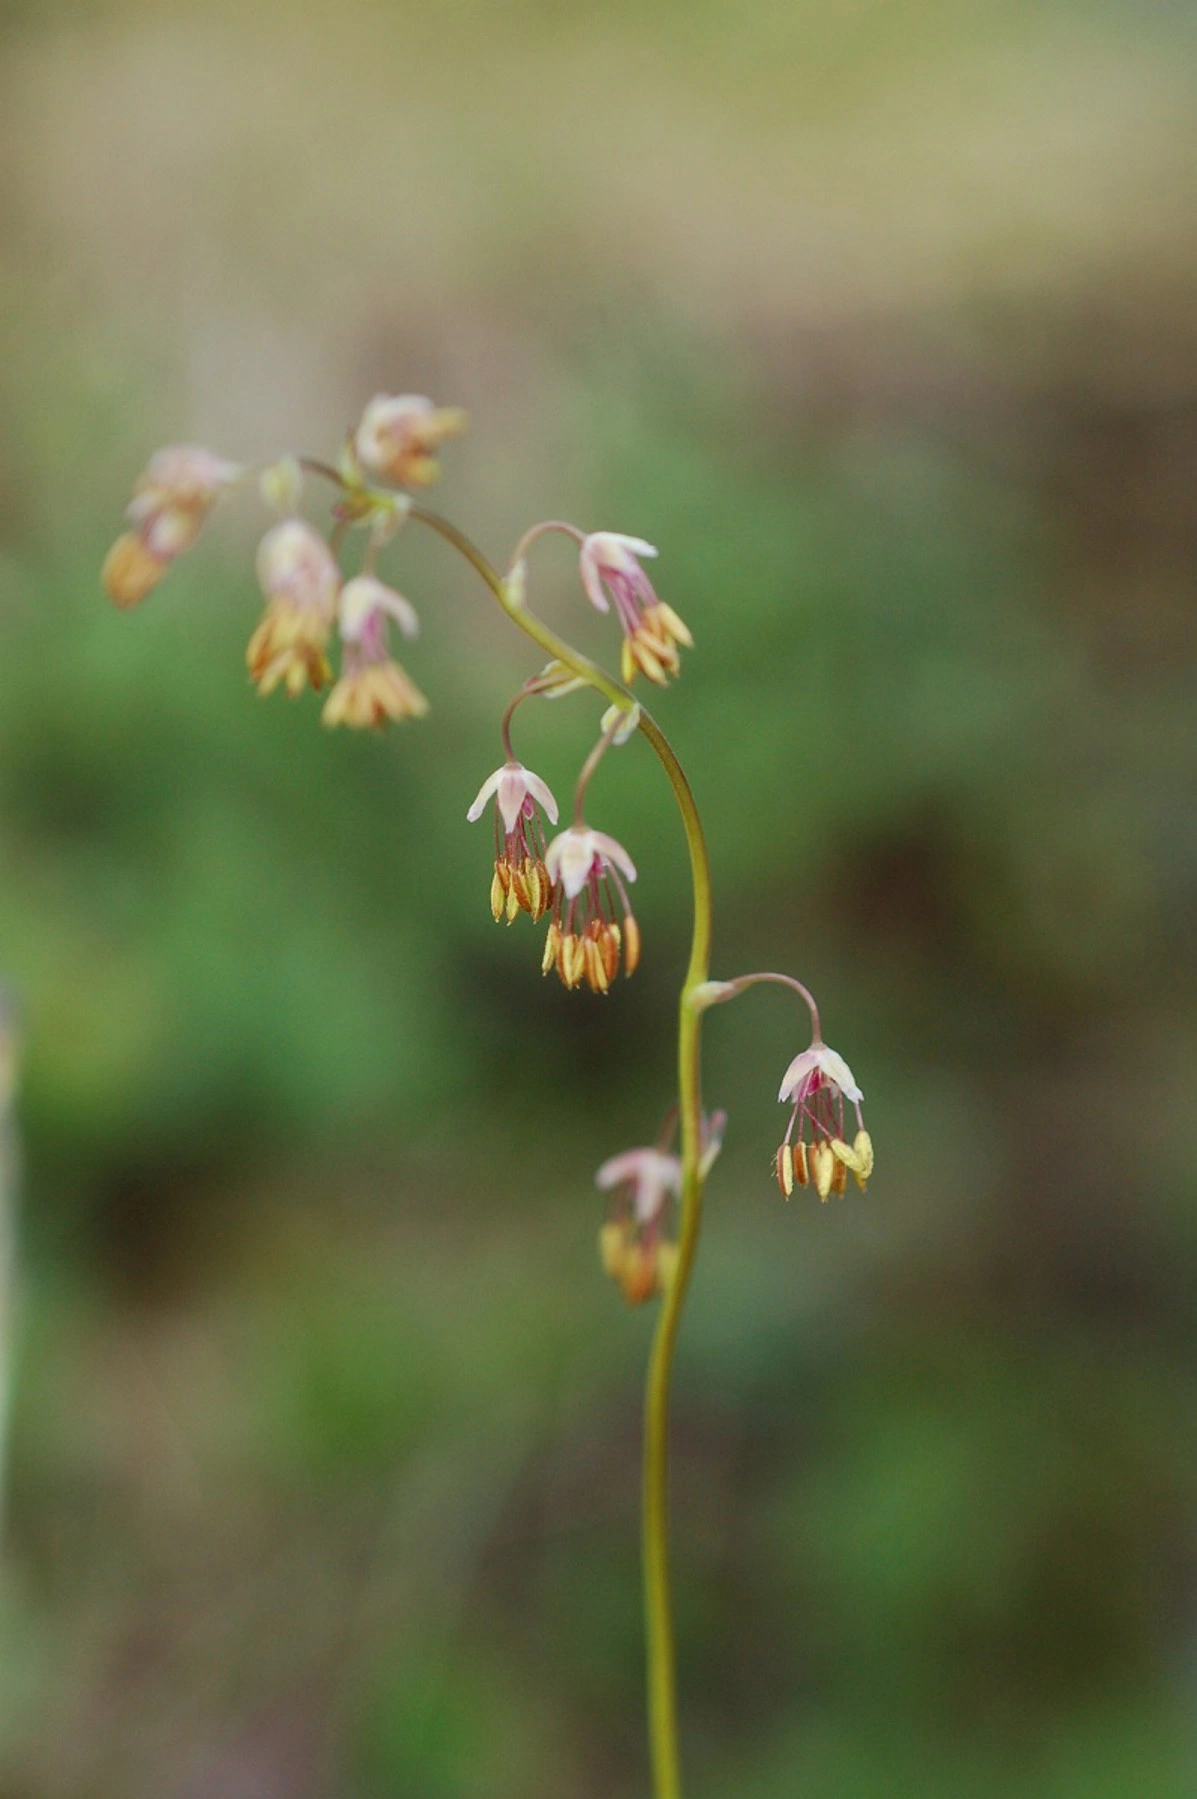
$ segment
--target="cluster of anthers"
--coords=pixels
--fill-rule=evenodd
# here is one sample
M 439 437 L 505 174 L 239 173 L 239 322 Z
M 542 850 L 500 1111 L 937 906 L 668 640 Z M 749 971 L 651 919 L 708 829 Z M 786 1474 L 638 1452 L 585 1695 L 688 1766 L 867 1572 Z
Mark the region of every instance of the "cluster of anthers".
M 413 605 L 376 573 L 379 555 L 413 514 L 461 545 L 456 529 L 415 506 L 412 494 L 439 478 L 439 447 L 465 427 L 465 414 L 418 395 L 375 395 L 332 464 L 290 454 L 252 469 L 192 445 L 158 450 L 137 482 L 124 531 L 107 555 L 101 576 L 111 600 L 122 609 L 140 604 L 196 540 L 218 501 L 253 484 L 276 518 L 259 543 L 255 565 L 266 608 L 246 648 L 249 672 L 261 695 L 328 690 L 321 713 L 325 725 L 365 728 L 423 715 L 429 703 L 389 650 L 390 626 L 412 640 L 420 625 Z M 549 918 L 541 965 L 567 986 L 605 994 L 621 968 L 629 977 L 639 964 L 640 933 L 627 896 L 637 868 L 619 841 L 585 823 L 584 800 L 589 781 L 610 746 L 626 742 L 642 721 L 631 695 L 609 710 L 576 782 L 572 823 L 550 839 L 559 809 L 549 785 L 515 757 L 511 740 L 511 719 L 522 702 L 587 687 L 578 658 L 569 667 L 557 659 L 526 683 L 504 713 L 500 730 L 506 759 L 483 783 L 466 816 L 474 823 L 494 800 L 494 861 L 489 900 L 494 919 Z M 766 974 L 706 984 L 690 998 L 699 1009 L 733 997 L 757 981 L 775 981 L 798 989 L 811 1008 L 814 1041 L 788 1067 L 779 1097 L 793 1108 L 774 1166 L 782 1193 L 811 1184 L 822 1199 L 844 1191 L 849 1172 L 863 1191 L 873 1167 L 872 1145 L 861 1120 L 861 1093 L 846 1063 L 821 1040 L 816 1007 L 804 987 L 785 976 Z M 550 520 L 532 527 L 518 543 L 504 576 L 488 575 L 513 616 L 526 606 L 527 554 L 536 541 L 555 532 L 574 543 L 581 590 L 599 612 L 614 612 L 622 631 L 621 670 L 626 688 L 640 675 L 663 686 L 680 673 L 680 650 L 694 643 L 684 621 L 657 595 L 642 565 L 657 550 L 641 538 Z M 669 1147 L 665 1144 L 626 1152 L 604 1163 L 597 1180 L 616 1197 L 601 1239 L 602 1263 L 635 1304 L 667 1289 L 677 1254 L 668 1232 L 671 1207 L 681 1197 L 682 1163 Z M 327 534 L 300 511 L 311 476 L 332 483 L 333 501 Z M 720 1112 L 703 1124 L 700 1179 L 719 1151 L 725 1116 Z M 363 545 L 358 571 L 345 576 L 341 556 L 356 532 Z M 855 1109 L 856 1129 L 850 1143 L 845 1130 L 845 1101 Z M 334 681 L 330 657 L 334 636 L 340 643 L 340 670 Z

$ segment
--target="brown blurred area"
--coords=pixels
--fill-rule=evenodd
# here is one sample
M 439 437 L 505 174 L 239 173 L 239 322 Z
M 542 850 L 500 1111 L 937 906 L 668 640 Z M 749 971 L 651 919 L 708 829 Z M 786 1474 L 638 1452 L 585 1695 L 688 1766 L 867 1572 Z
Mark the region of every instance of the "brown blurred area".
M 679 1361 L 673 1501 L 687 1791 L 743 1799 L 1185 1799 L 1194 1790 L 1193 1353 L 1195 1104 L 1197 267 L 1193 20 L 1168 5 L 622 4 L 57 4 L 0 7 L 0 974 L 20 1007 L 19 1248 L 7 1291 L 12 1399 L 4 1462 L 0 1790 L 6 1799 L 627 1799 L 646 1791 L 636 1531 L 639 1391 L 650 1318 L 625 1311 L 597 1268 L 598 1162 L 654 1135 L 672 1099 L 672 1010 L 689 928 L 684 859 L 664 782 L 634 746 L 604 768 L 591 815 L 637 857 L 644 966 L 604 1002 L 549 990 L 530 926 L 491 927 L 489 847 L 463 813 L 499 754 L 498 715 L 537 660 L 438 545 L 403 533 L 385 566 L 424 618 L 407 661 L 434 712 L 379 741 L 321 733 L 314 703 L 259 702 L 244 678 L 257 515 L 238 501 L 132 618 L 107 609 L 96 576 L 138 469 L 156 444 L 194 441 L 244 461 L 292 448 L 327 456 L 374 391 L 421 391 L 471 412 L 436 501 L 499 558 L 539 516 L 643 535 L 698 646 L 654 710 L 679 747 L 706 815 L 716 875 L 716 975 L 775 965 L 808 979 L 863 1089 L 879 1166 L 867 1198 L 783 1204 L 768 1174 L 795 1017 L 757 994 L 710 1018 L 706 1089 L 731 1115 Z M 521 722 L 520 752 L 565 795 L 597 721 L 582 699 Z M 533 566 L 535 603 L 591 653 L 613 653 L 557 545 Z

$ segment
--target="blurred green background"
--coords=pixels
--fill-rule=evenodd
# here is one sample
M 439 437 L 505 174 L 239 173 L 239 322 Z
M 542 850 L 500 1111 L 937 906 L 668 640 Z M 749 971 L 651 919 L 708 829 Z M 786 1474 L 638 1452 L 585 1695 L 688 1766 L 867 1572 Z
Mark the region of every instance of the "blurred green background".
M 463 813 L 498 756 L 499 710 L 537 660 L 440 544 L 405 533 L 385 564 L 425 621 L 408 663 L 434 712 L 380 739 L 321 732 L 315 703 L 259 702 L 244 676 L 258 512 L 230 506 L 136 616 L 106 606 L 96 576 L 137 472 L 155 444 L 193 440 L 245 461 L 292 447 L 326 455 L 375 389 L 422 391 L 472 412 L 438 499 L 498 557 L 544 515 L 645 535 L 699 647 L 655 709 L 693 774 L 717 870 L 716 974 L 774 965 L 803 975 L 865 1090 L 879 1167 L 868 1198 L 782 1204 L 771 1178 L 780 1072 L 804 1040 L 793 1006 L 762 993 L 710 1018 L 707 1096 L 731 1113 L 678 1367 L 674 1506 L 685 1755 L 693 1799 L 1185 1799 L 1197 1790 L 1194 1469 L 1195 1108 L 1197 267 L 1194 13 L 1183 6 L 911 0 L 452 4 L 6 3 L 0 13 L 0 963 L 22 1011 L 22 1197 L 16 1375 L 5 1478 L 0 1788 L 5 1799 L 622 1799 L 646 1793 L 636 1527 L 639 1393 L 651 1316 L 627 1311 L 597 1269 L 598 1162 L 653 1135 L 671 1099 L 671 1016 L 689 928 L 684 857 L 665 782 L 641 745 L 604 765 L 590 811 L 638 860 L 644 967 L 603 1003 L 539 979 L 540 932 L 491 925 L 489 832 Z M 517 747 L 563 794 L 599 710 L 581 699 L 521 714 Z M 534 565 L 541 609 L 594 652 L 614 645 L 554 543 Z

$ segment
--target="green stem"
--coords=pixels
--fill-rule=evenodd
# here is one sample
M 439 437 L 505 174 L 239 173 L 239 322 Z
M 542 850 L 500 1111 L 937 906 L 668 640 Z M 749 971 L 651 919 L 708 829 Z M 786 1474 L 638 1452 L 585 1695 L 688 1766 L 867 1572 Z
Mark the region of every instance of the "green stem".
M 711 887 L 709 861 L 701 821 L 692 790 L 674 750 L 654 719 L 642 708 L 638 728 L 655 752 L 673 789 L 686 836 L 693 887 L 693 928 L 689 961 L 679 1003 L 678 1080 L 682 1160 L 682 1189 L 677 1266 L 659 1315 L 650 1356 L 645 1399 L 642 1505 L 642 1544 L 646 1631 L 648 1724 L 655 1799 L 682 1799 L 677 1722 L 675 1657 L 668 1552 L 669 1402 L 674 1352 L 701 1228 L 702 1186 L 701 1009 L 692 1005 L 693 990 L 707 980 L 711 937 Z M 413 504 L 410 516 L 435 531 L 470 562 L 515 624 L 549 654 L 625 712 L 635 703 L 628 690 L 567 644 L 511 594 L 498 571 L 464 534 L 442 517 Z

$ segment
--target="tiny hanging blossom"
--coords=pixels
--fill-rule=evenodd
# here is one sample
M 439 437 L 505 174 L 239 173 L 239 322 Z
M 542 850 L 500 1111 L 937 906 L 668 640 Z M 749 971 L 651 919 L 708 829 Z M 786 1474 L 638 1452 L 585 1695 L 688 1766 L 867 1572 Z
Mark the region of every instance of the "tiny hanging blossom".
M 367 405 L 350 441 L 360 466 L 404 488 L 429 486 L 439 478 L 440 470 L 436 453 L 442 442 L 464 431 L 468 416 L 458 408 L 439 408 L 426 396 L 376 394 Z
M 491 909 L 496 922 L 505 912 L 509 925 L 521 909 L 537 921 L 552 904 L 554 884 L 546 865 L 546 838 L 537 808 L 542 809 L 552 825 L 558 822 L 558 805 L 551 791 L 542 779 L 513 758 L 492 773 L 483 784 L 467 813 L 468 822 L 477 822 L 492 796 L 495 801 L 495 862 L 491 890 Z
M 418 634 L 418 617 L 408 600 L 373 576 L 365 573 L 346 583 L 340 594 L 337 622 L 342 645 L 341 673 L 322 710 L 322 722 L 328 727 L 380 728 L 387 722 L 422 716 L 428 712 L 428 702 L 399 663 L 389 657 L 388 622 L 395 621 L 404 637 L 413 638 Z
M 681 1198 L 683 1166 L 679 1157 L 656 1145 L 622 1152 L 605 1161 L 595 1176 L 599 1189 L 613 1193 L 612 1209 L 599 1234 L 600 1256 L 604 1271 L 618 1284 L 629 1304 L 639 1304 L 668 1289 L 677 1263 L 678 1249 L 668 1234 L 671 1203 Z M 727 1114 L 721 1111 L 702 1119 L 700 1177 L 705 1179 L 719 1152 Z
M 336 615 L 341 576 L 335 559 L 323 536 L 304 520 L 292 517 L 273 527 L 260 542 L 257 558 L 259 581 L 267 601 L 267 611 L 251 638 L 247 650 L 247 666 L 262 695 L 268 695 L 282 683 L 290 697 L 296 697 L 307 685 L 319 690 L 332 676 L 326 652 Z
M 794 1058 L 784 1074 L 778 1100 L 793 1102 L 785 1137 L 775 1157 L 776 1178 L 786 1199 L 795 1185 L 813 1184 L 822 1201 L 833 1192 L 843 1194 L 849 1170 L 863 1192 L 874 1165 L 872 1142 L 863 1125 L 861 1107 L 862 1093 L 843 1057 L 818 1040 Z M 844 1100 L 853 1106 L 857 1127 L 852 1144 L 845 1139 Z
M 625 975 L 631 976 L 639 962 L 640 932 L 630 909 L 625 883 L 636 880 L 636 869 L 626 851 L 614 838 L 578 823 L 563 831 L 548 845 L 544 862 L 555 889 L 553 910 L 542 961 L 543 973 L 554 967 L 567 988 L 576 988 L 584 979 L 594 992 L 606 992 L 619 969 L 622 954 Z M 622 916 L 622 926 L 614 917 L 617 907 Z
M 580 555 L 580 573 L 585 592 L 598 611 L 609 612 L 612 601 L 624 633 L 621 655 L 621 673 L 626 684 L 632 682 L 638 669 L 659 686 L 680 674 L 679 646 L 692 648 L 693 637 L 679 615 L 658 597 L 638 558 L 657 556 L 657 548 L 638 538 L 610 532 L 597 532 L 583 538 Z
M 126 515 L 135 528 L 116 539 L 103 564 L 101 579 L 110 599 L 124 610 L 136 605 L 153 590 L 174 560 L 193 545 L 214 504 L 242 476 L 242 468 L 196 445 L 169 446 L 154 453 L 138 481 Z

